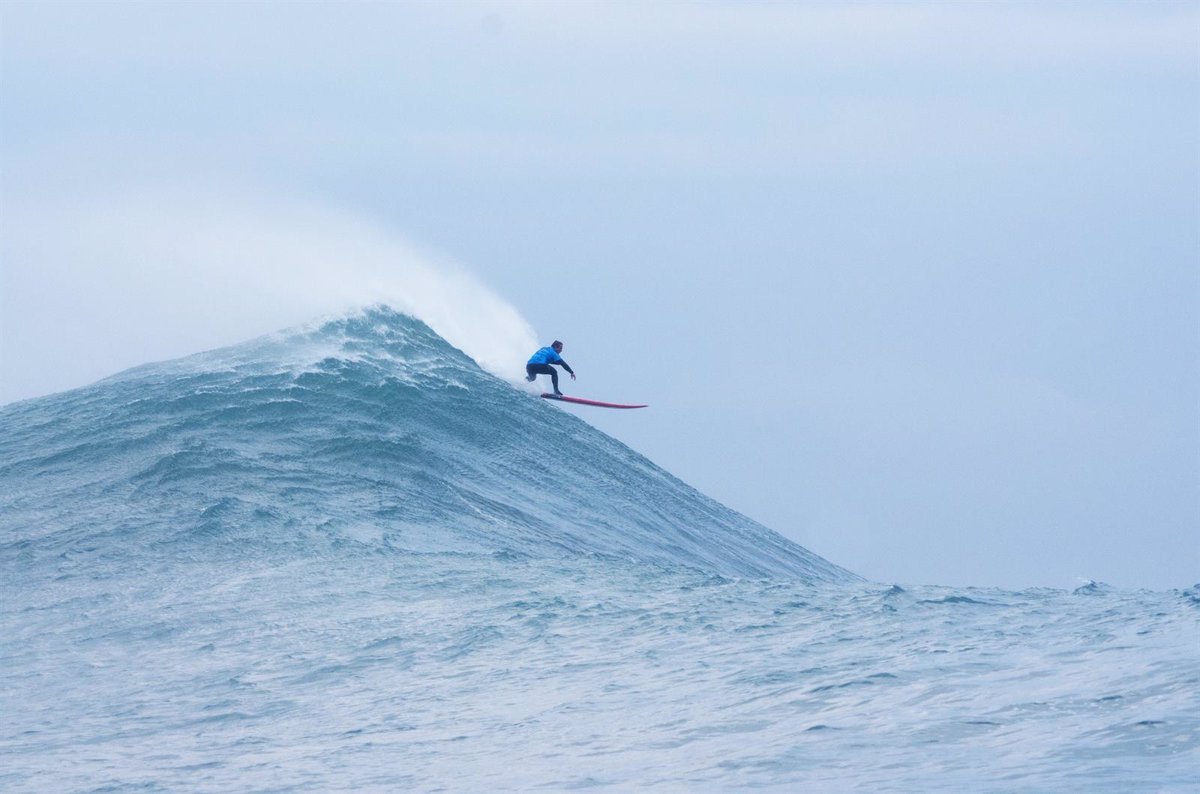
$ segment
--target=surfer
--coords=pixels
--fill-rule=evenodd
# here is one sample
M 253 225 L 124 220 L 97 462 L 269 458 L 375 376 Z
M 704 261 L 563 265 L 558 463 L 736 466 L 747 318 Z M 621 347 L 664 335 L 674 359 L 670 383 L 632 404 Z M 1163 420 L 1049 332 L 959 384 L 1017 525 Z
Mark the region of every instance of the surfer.
M 547 374 L 551 375 L 554 393 L 559 396 L 563 395 L 558 386 L 558 374 L 556 369 L 550 365 L 556 364 L 561 365 L 570 375 L 572 380 L 576 380 L 576 375 L 568 364 L 562 358 L 560 354 L 563 348 L 563 342 L 555 340 L 551 346 L 541 348 L 535 352 L 528 362 L 526 368 L 527 372 L 526 381 L 533 382 L 539 374 Z

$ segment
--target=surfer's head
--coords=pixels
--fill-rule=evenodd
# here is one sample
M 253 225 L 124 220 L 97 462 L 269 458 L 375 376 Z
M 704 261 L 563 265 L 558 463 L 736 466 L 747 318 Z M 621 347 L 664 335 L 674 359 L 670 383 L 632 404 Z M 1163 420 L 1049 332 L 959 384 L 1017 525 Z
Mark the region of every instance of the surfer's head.
M 552 348 L 557 352 L 561 352 L 564 346 L 561 341 L 555 340 L 552 344 Z

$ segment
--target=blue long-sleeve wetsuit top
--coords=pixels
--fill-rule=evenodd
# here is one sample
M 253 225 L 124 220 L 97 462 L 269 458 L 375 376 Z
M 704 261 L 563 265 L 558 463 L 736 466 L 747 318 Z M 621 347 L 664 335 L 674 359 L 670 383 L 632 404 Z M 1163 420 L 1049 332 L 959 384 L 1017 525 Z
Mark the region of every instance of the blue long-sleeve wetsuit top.
M 528 364 L 557 364 L 562 365 L 565 370 L 569 372 L 574 372 L 565 361 L 550 345 L 542 348 L 535 352 L 528 362 Z

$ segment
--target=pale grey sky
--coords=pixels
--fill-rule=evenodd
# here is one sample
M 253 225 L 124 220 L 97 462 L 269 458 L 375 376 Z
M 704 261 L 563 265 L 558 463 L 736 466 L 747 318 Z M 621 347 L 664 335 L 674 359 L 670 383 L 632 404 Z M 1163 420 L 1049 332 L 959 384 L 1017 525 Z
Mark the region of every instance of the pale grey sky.
M 233 342 L 351 304 L 403 294 L 487 347 L 488 358 L 561 337 L 581 396 L 652 403 L 643 413 L 579 414 L 705 492 L 840 564 L 878 581 L 1070 587 L 1086 576 L 1123 586 L 1172 587 L 1200 582 L 1200 5 L 1193 3 L 910 3 L 3 4 L 0 21 L 0 403 L 80 385 L 127 366 Z M 457 262 L 501 298 L 493 302 L 469 278 L 427 276 L 452 270 Z

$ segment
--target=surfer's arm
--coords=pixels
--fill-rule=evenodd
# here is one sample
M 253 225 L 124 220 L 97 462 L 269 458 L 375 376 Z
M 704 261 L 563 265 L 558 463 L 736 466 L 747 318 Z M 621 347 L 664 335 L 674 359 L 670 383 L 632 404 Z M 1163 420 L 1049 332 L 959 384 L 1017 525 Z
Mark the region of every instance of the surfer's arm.
M 575 378 L 575 374 L 569 365 L 560 357 L 558 363 L 571 375 L 573 380 Z

